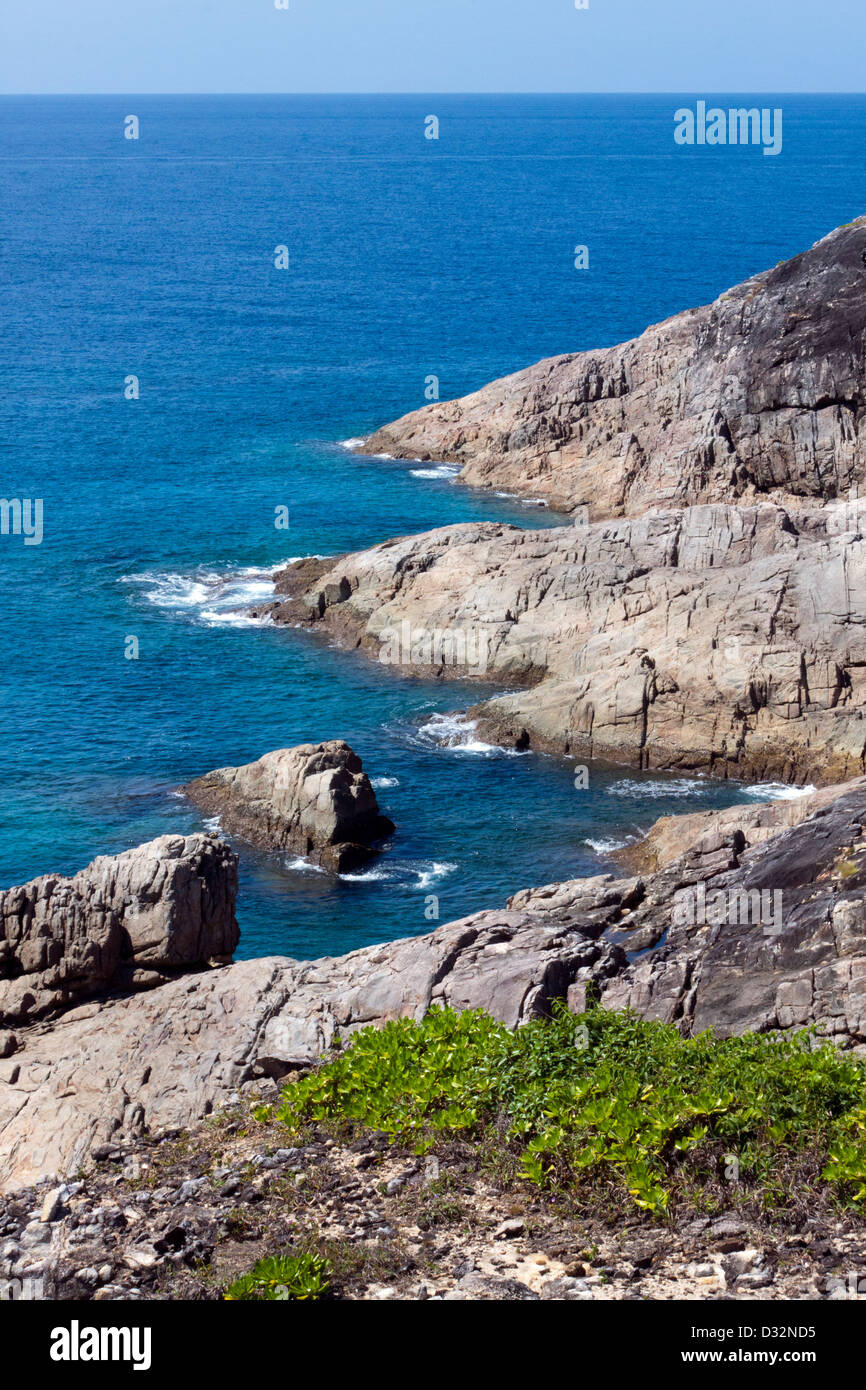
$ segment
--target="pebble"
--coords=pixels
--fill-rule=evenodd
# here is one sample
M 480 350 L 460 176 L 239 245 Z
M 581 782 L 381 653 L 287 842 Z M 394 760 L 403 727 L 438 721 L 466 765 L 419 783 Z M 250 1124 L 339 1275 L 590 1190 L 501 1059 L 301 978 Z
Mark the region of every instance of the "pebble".
M 197 1178 L 184 1181 L 177 1190 L 176 1196 L 179 1201 L 189 1201 L 195 1198 L 199 1193 L 205 1182 L 205 1178 Z
M 738 1278 L 736 1282 L 737 1289 L 760 1288 L 770 1286 L 774 1281 L 774 1276 L 771 1270 L 762 1268 L 745 1273 Z
M 525 1224 L 523 1220 L 519 1218 L 511 1218 L 502 1222 L 494 1233 L 494 1239 L 516 1239 L 524 1233 L 525 1229 Z
M 64 1190 L 61 1186 L 48 1192 L 45 1197 L 41 1208 L 40 1219 L 41 1223 L 50 1223 L 55 1221 L 63 1205 Z
M 153 1249 L 146 1247 L 132 1247 L 123 1253 L 123 1262 L 132 1269 L 151 1269 L 158 1263 L 158 1256 Z
M 753 1269 L 755 1265 L 761 1262 L 762 1256 L 758 1249 L 740 1249 L 725 1256 L 722 1261 L 722 1266 L 726 1276 L 729 1281 L 737 1279 L 748 1271 Z

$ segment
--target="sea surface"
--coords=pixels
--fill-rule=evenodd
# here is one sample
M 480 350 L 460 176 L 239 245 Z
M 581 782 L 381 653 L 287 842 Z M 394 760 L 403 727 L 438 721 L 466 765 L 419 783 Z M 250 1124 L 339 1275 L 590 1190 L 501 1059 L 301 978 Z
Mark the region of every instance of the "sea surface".
M 441 922 L 503 901 L 517 888 L 609 868 L 605 855 L 661 815 L 791 792 L 593 766 L 587 791 L 575 791 L 571 763 L 491 749 L 457 713 L 483 696 L 484 687 L 407 679 L 305 632 L 255 625 L 236 610 L 269 594 L 272 568 L 293 556 L 336 553 L 452 522 L 495 518 L 528 528 L 557 522 L 546 509 L 455 484 L 453 470 L 354 455 L 344 443 L 421 404 L 430 375 L 451 398 L 550 354 L 616 343 L 788 256 L 866 210 L 866 104 L 862 98 L 761 96 L 754 104 L 784 108 L 784 150 L 774 159 L 753 148 L 680 148 L 673 144 L 673 110 L 700 97 L 740 106 L 753 100 L 701 93 L 680 97 L 133 97 L 0 99 L 2 290 L 0 496 L 43 500 L 42 545 L 0 535 L 0 887 L 80 867 L 96 856 L 203 823 L 176 789 L 193 775 L 302 741 L 344 737 L 358 750 L 397 829 L 387 853 L 369 871 L 337 880 L 290 856 L 241 850 L 241 956 L 331 954 L 429 929 L 435 893 Z M 574 269 L 574 246 L 589 247 L 589 270 Z M 426 116 L 440 118 L 440 140 L 424 139 Z M 140 139 L 124 139 L 124 119 L 139 117 Z M 289 269 L 275 269 L 276 247 L 288 248 Z M 289 508 L 289 530 L 276 528 L 277 508 Z M 139 399 L 125 398 L 130 376 L 139 378 Z

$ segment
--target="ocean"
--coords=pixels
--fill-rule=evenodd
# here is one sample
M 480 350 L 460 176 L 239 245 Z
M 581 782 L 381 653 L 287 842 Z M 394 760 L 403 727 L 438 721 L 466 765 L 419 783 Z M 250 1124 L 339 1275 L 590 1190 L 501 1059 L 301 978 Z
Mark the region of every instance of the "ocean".
M 423 404 L 431 376 L 447 399 L 555 353 L 613 344 L 795 253 L 861 212 L 866 103 L 862 97 L 709 97 L 720 104 L 783 108 L 784 149 L 773 159 L 756 147 L 676 147 L 672 113 L 694 97 L 115 97 L 0 98 L 0 140 L 3 306 L 0 495 L 43 501 L 43 543 L 0 535 L 0 887 L 77 867 L 165 832 L 195 830 L 203 821 L 176 790 L 195 774 L 303 741 L 345 737 L 361 756 L 397 829 L 388 852 L 367 871 L 337 880 L 290 856 L 241 849 L 241 958 L 280 953 L 308 959 L 431 929 L 430 894 L 437 895 L 440 922 L 503 903 L 518 888 L 610 869 L 606 854 L 662 815 L 789 792 L 597 766 L 586 791 L 575 791 L 570 762 L 487 747 L 457 714 L 493 687 L 408 679 L 308 633 L 254 624 L 236 609 L 269 594 L 272 568 L 296 555 L 333 554 L 448 523 L 495 518 L 529 528 L 557 523 L 546 509 L 455 483 L 452 469 L 354 455 L 344 442 Z M 575 246 L 588 247 L 589 269 L 575 270 Z M 124 139 L 124 120 L 135 114 L 140 138 Z M 439 118 L 439 140 L 425 139 L 428 115 Z M 274 526 L 278 508 L 288 508 L 289 530 Z M 282 245 L 289 269 L 274 266 Z

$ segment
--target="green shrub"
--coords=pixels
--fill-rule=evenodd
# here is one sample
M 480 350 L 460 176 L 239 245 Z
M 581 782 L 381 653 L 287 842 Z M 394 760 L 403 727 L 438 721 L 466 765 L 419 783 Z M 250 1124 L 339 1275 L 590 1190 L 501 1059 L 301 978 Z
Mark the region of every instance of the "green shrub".
M 330 1269 L 328 1260 L 308 1252 L 295 1255 L 269 1257 L 258 1261 L 251 1270 L 234 1281 L 225 1292 L 226 1301 L 277 1301 L 318 1299 L 328 1290 Z
M 420 1024 L 407 1019 L 360 1030 L 342 1052 L 285 1090 L 276 1116 L 296 1135 L 307 1123 L 349 1123 L 381 1131 L 422 1153 L 443 1136 L 475 1138 L 495 1123 L 520 1150 L 522 1177 L 536 1185 L 578 1188 L 591 1184 L 615 1187 L 642 1209 L 663 1214 L 668 1208 L 673 1182 L 697 1191 L 719 1180 L 731 1155 L 737 1159 L 742 1184 L 763 1190 L 768 1204 L 787 1201 L 789 1179 L 779 1161 L 809 1154 L 814 1181 L 828 1183 L 839 1197 L 866 1206 L 866 1067 L 808 1035 L 755 1035 L 719 1040 L 708 1034 L 685 1040 L 675 1027 L 597 1008 L 576 1018 L 559 1005 L 552 1020 L 537 1020 L 513 1033 L 483 1013 L 433 1009 Z

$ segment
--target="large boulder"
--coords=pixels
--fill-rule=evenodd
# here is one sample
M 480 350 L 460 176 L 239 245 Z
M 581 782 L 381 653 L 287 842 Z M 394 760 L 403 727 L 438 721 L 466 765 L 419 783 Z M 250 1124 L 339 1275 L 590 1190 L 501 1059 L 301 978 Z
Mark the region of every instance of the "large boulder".
M 25 885 L 0 892 L 0 1027 L 18 1026 L 57 1013 L 85 999 L 114 990 L 136 990 L 160 984 L 190 967 L 230 962 L 240 935 L 234 911 L 237 891 L 237 859 L 231 848 L 213 834 L 164 837 L 115 856 L 100 857 L 70 879 L 47 874 Z
M 273 751 L 248 765 L 218 769 L 191 782 L 182 790 L 206 813 L 219 816 L 221 828 L 267 850 L 291 850 L 337 872 L 350 871 L 377 853 L 373 843 L 394 831 L 394 823 L 380 813 L 375 792 L 358 756 L 344 741 L 334 740 Z

